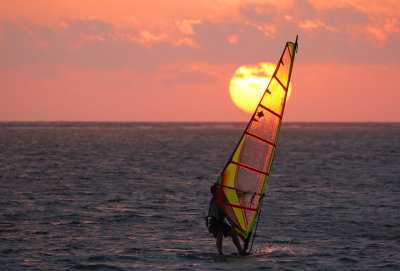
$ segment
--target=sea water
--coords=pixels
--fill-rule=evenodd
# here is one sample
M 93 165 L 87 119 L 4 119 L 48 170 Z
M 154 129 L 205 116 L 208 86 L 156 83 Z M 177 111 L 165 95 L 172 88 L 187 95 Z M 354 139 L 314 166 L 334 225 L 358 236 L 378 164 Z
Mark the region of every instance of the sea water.
M 208 233 L 204 222 L 210 197 L 209 187 L 215 182 L 237 143 L 246 124 L 242 123 L 0 123 L 0 270 L 153 270 L 158 269 L 199 270 L 219 269 L 236 270 L 400 270 L 400 123 L 287 123 L 283 122 L 275 159 L 262 207 L 262 211 L 252 253 L 271 253 L 262 257 L 242 257 L 229 255 L 236 251 L 230 239 L 225 239 L 223 245 L 224 256 L 217 255 L 214 238 Z

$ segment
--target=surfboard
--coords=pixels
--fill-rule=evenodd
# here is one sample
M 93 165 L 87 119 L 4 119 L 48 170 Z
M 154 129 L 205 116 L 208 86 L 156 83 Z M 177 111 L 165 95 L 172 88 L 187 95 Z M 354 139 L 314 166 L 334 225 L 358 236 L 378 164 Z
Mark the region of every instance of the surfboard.
M 244 256 L 245 257 L 263 257 L 270 256 L 274 255 L 278 253 L 278 250 L 274 251 L 261 253 L 251 254 Z

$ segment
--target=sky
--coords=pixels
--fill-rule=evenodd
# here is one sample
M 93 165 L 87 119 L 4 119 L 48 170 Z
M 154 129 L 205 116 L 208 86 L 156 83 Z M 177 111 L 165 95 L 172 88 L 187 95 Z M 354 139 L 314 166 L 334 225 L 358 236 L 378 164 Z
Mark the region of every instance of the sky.
M 396 0 L 200 0 L 112 0 L 70 0 L 66 1 L 42 0 L 0 0 L 0 121 L 248 121 L 250 116 L 235 105 L 229 94 L 229 83 L 239 66 L 268 62 L 277 63 L 287 41 L 293 41 L 299 35 L 299 46 L 294 65 L 291 96 L 286 106 L 284 121 L 333 122 L 400 122 L 400 56 L 399 52 L 400 32 L 400 1 Z

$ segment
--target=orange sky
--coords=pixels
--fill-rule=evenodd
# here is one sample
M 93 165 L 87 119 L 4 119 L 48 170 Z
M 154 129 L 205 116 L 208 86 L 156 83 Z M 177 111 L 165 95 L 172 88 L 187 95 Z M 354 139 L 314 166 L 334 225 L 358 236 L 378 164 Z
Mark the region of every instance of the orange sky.
M 299 50 L 296 58 L 292 80 L 293 90 L 285 112 L 284 121 L 400 121 L 400 57 L 398 53 L 400 38 L 400 0 L 348 0 L 344 1 L 294 0 L 267 1 L 255 0 L 212 0 L 195 1 L 179 0 L 161 1 L 103 0 L 37 1 L 0 0 L 0 121 L 237 121 L 247 121 L 249 116 L 234 105 L 229 94 L 229 82 L 236 69 L 243 65 L 255 65 L 260 62 L 277 62 L 287 40 L 293 40 L 299 34 Z

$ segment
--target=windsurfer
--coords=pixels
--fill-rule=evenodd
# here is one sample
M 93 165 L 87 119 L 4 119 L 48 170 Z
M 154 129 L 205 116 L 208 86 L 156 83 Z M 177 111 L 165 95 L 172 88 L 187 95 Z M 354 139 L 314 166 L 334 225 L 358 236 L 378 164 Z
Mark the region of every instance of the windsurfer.
M 207 225 L 209 232 L 213 234 L 216 239 L 216 244 L 219 255 L 223 255 L 222 248 L 222 243 L 223 237 L 231 236 L 233 243 L 236 247 L 238 251 L 239 255 L 243 255 L 243 251 L 240 244 L 237 233 L 230 225 L 225 222 L 225 216 L 215 201 L 217 198 L 217 190 L 218 184 L 216 183 L 211 186 L 212 198 L 210 202 L 209 211 L 207 219 Z

